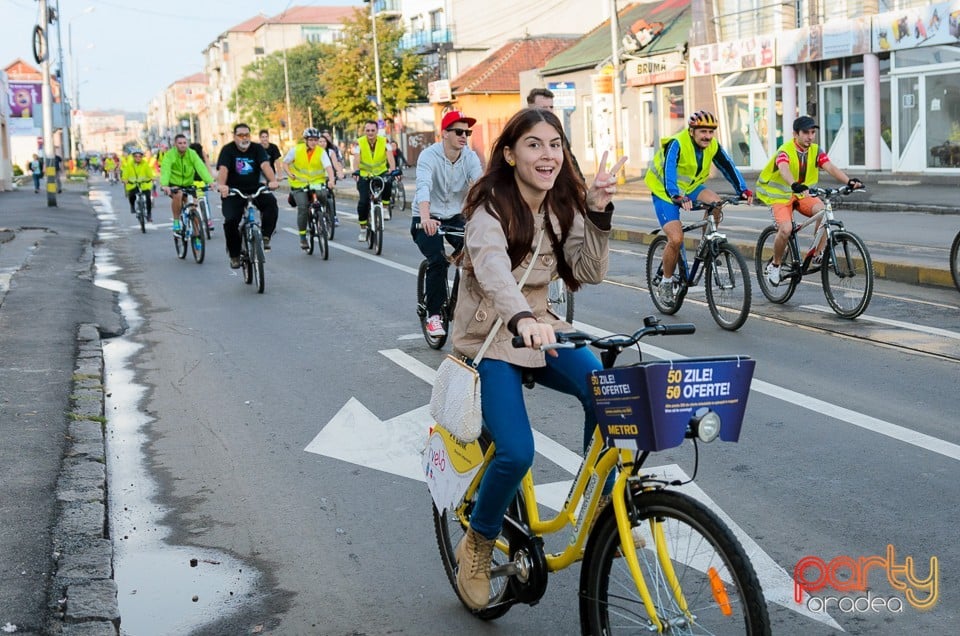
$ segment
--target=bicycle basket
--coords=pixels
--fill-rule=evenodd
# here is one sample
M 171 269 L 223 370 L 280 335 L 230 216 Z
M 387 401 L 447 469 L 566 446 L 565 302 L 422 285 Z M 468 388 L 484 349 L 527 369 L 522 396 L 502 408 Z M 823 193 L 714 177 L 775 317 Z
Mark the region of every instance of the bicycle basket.
M 721 417 L 720 439 L 732 442 L 738 441 L 756 360 L 746 357 L 714 357 L 640 363 L 636 365 L 596 371 L 588 377 L 594 396 L 594 408 L 603 437 L 608 446 L 650 451 L 658 451 L 679 446 L 683 441 L 691 416 L 700 409 L 708 408 Z

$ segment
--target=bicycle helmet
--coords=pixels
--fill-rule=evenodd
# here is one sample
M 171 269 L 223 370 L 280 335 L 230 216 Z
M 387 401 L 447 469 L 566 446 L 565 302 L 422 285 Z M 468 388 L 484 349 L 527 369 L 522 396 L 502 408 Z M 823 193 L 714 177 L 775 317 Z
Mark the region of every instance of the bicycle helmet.
M 718 122 L 715 116 L 711 113 L 707 111 L 701 110 L 691 115 L 688 121 L 689 128 L 697 128 L 718 129 Z
M 315 128 L 311 127 L 304 130 L 303 134 L 303 138 L 320 138 L 320 132 Z

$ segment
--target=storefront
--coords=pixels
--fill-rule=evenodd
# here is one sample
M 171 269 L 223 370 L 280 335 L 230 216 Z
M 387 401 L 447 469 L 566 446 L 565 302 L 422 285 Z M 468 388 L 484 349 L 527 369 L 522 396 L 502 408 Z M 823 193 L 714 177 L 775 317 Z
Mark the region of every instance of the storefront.
M 721 143 L 740 168 L 760 170 L 778 146 L 783 135 L 780 128 L 781 112 L 778 77 L 775 68 L 775 38 L 771 36 L 760 36 L 695 47 L 690 50 L 690 77 L 713 76 L 718 108 L 718 116 L 721 122 L 719 133 Z
M 791 135 L 790 123 L 799 113 L 814 116 L 820 125 L 820 142 L 835 164 L 855 169 L 890 171 L 896 173 L 926 172 L 951 174 L 960 169 L 960 0 L 851 19 L 841 19 L 783 33 L 692 48 L 690 52 L 690 76 L 713 76 L 721 122 L 720 139 L 739 166 L 759 171 L 784 138 Z

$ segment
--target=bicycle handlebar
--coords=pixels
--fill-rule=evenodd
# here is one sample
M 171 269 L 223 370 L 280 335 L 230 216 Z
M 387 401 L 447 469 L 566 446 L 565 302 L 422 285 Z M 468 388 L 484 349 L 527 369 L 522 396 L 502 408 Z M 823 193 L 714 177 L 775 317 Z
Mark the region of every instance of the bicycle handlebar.
M 448 235 L 458 237 L 463 237 L 465 231 L 463 227 L 452 225 L 445 225 L 441 222 L 437 229 L 436 235 Z M 414 229 L 418 230 L 422 229 L 421 222 L 417 221 L 414 225 Z
M 807 192 L 811 196 L 829 198 L 827 197 L 842 196 L 847 196 L 855 192 L 866 192 L 866 186 L 854 189 L 847 185 L 844 185 L 837 188 L 827 188 L 816 186 L 809 188 Z
M 261 194 L 265 192 L 271 191 L 267 185 L 261 185 L 259 189 L 255 193 L 248 195 L 234 188 L 230 188 L 228 196 L 239 196 L 248 200 L 249 201 L 256 198 Z
M 653 316 L 649 316 L 644 320 L 645 326 L 631 335 L 619 334 L 598 337 L 579 331 L 556 333 L 557 343 L 545 345 L 538 348 L 543 351 L 554 349 L 578 348 L 590 345 L 606 351 L 621 351 L 638 343 L 640 339 L 652 335 L 686 335 L 695 333 L 695 325 L 687 323 L 666 325 L 660 324 L 658 319 Z M 511 343 L 514 348 L 525 348 L 523 337 L 518 335 L 511 338 Z

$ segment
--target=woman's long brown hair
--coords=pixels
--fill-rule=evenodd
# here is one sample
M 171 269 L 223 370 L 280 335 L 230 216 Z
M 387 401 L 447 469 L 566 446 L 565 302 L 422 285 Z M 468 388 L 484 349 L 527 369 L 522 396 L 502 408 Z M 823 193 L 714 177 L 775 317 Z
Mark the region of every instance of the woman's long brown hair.
M 485 173 L 469 190 L 463 209 L 464 218 L 468 220 L 481 207 L 500 222 L 506 237 L 512 268 L 516 268 L 530 251 L 535 232 L 533 212 L 522 199 L 512 166 L 506 163 L 504 148 L 515 149 L 519 139 L 541 121 L 550 124 L 563 139 L 564 133 L 559 120 L 553 112 L 543 109 L 529 108 L 520 111 L 511 118 L 496 141 Z M 545 196 L 541 209 L 550 211 L 557 219 L 561 234 L 557 236 L 552 223 L 546 223 L 546 231 L 550 239 L 560 276 L 571 290 L 576 291 L 580 286 L 563 255 L 563 245 L 572 226 L 576 214 L 586 215 L 586 186 L 573 167 L 573 162 L 567 144 L 563 143 L 564 159 L 553 187 Z

